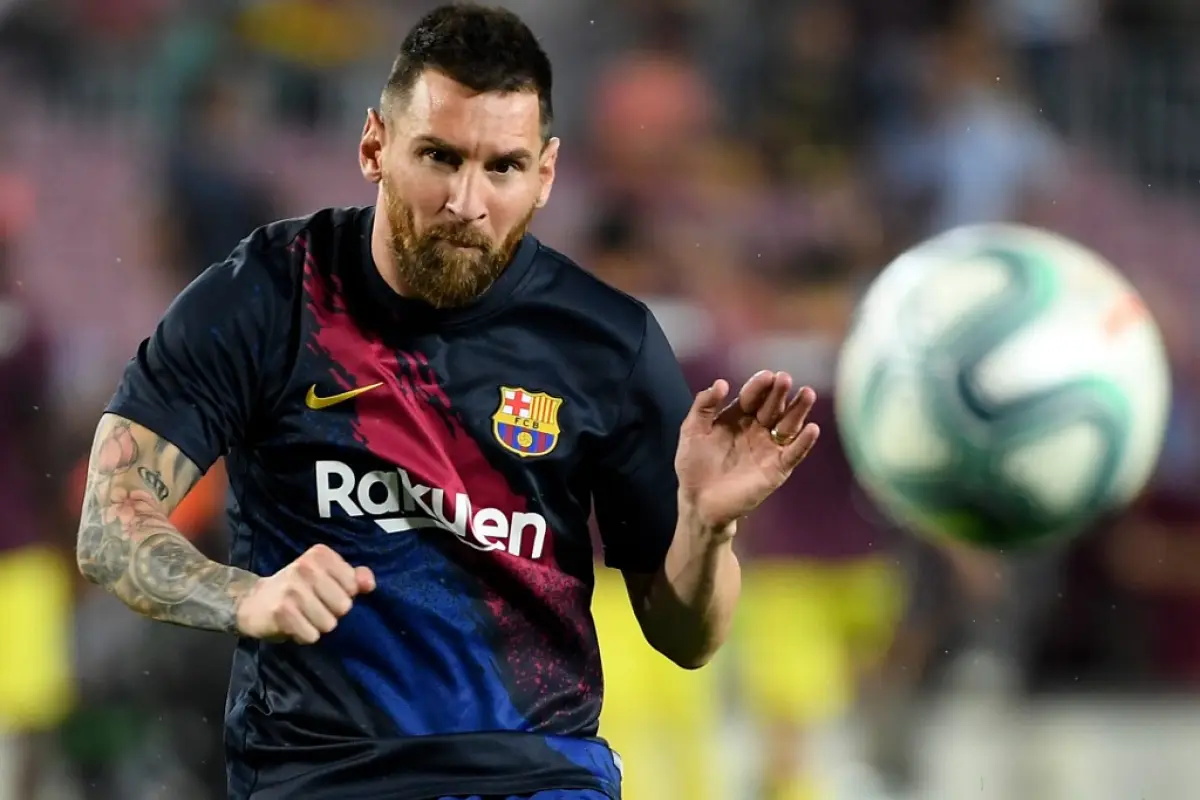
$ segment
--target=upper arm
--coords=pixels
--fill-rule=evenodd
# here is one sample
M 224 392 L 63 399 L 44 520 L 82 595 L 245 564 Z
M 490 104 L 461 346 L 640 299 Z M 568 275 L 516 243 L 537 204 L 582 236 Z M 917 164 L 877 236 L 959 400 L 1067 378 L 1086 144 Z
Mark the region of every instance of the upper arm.
M 97 428 L 90 457 L 76 549 L 77 562 L 82 573 L 95 583 L 106 586 L 116 585 L 127 577 L 134 550 L 139 542 L 159 533 L 172 531 L 169 515 L 200 477 L 202 471 L 176 447 L 148 428 L 118 415 L 105 413 Z
M 693 400 L 679 364 L 658 322 L 648 313 L 645 335 L 625 391 L 619 422 L 608 441 L 606 452 L 600 463 L 593 490 L 593 502 L 607 565 L 631 574 L 654 574 L 660 569 L 675 533 L 678 508 L 677 499 L 678 481 L 674 466 L 681 425 Z
M 174 300 L 150 337 L 143 341 L 127 368 L 106 411 L 136 423 L 175 446 L 202 473 L 231 448 L 245 440 L 249 427 L 270 394 L 267 379 L 270 365 L 285 357 L 282 339 L 286 337 L 287 309 L 256 234 L 242 243 L 225 262 L 212 266 L 196 279 Z
M 88 467 L 88 482 L 85 504 L 94 504 L 102 508 L 123 505 L 168 516 L 201 477 L 202 470 L 173 444 L 145 426 L 115 414 L 107 413 L 102 416 L 96 432 Z
M 211 561 L 171 524 L 169 514 L 201 476 L 201 470 L 176 447 L 144 425 L 114 414 L 104 414 L 99 425 L 89 463 L 88 480 L 76 551 L 77 565 L 86 578 L 116 595 L 129 607 L 153 619 L 196 628 L 232 632 L 237 630 L 236 610 L 239 600 L 252 588 L 257 578 L 248 572 Z

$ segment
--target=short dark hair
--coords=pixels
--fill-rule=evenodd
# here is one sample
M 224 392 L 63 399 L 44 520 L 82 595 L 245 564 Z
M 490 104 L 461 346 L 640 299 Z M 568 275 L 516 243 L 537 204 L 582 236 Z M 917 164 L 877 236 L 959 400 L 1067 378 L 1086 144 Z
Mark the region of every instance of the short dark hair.
M 531 30 L 516 14 L 506 9 L 488 7 L 471 3 L 453 3 L 438 7 L 419 20 L 406 36 L 383 91 L 383 105 L 405 100 L 422 73 L 428 70 L 435 70 L 477 92 L 508 92 L 531 91 L 538 96 L 542 137 L 549 139 L 553 118 L 552 93 L 552 69 L 549 59 Z

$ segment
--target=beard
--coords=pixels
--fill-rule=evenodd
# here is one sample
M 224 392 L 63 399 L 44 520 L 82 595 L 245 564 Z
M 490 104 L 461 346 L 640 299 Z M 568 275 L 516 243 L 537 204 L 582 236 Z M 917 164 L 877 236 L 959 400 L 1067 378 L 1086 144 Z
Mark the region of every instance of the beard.
M 505 270 L 532 220 L 536 209 L 532 206 L 521 221 L 498 245 L 467 223 L 440 223 L 422 231 L 417 230 L 412 207 L 404 202 L 384 179 L 382 202 L 391 232 L 389 245 L 394 258 L 399 282 L 406 294 L 439 309 L 462 307 L 481 297 Z

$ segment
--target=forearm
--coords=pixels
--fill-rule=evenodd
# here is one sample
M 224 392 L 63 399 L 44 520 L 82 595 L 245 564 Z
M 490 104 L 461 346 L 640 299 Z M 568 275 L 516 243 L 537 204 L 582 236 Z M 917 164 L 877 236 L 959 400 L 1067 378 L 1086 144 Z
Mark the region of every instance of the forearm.
M 147 430 L 119 418 L 106 418 L 98 431 L 91 463 L 77 546 L 77 560 L 83 576 L 117 596 L 131 608 L 149 618 L 190 627 L 227 632 L 235 632 L 237 604 L 258 579 L 251 573 L 212 561 L 199 552 L 169 521 L 169 514 L 199 477 L 199 472 L 174 449 Z
M 80 532 L 77 554 L 79 566 L 85 577 L 114 594 L 132 609 L 152 619 L 195 628 L 228 632 L 236 632 L 236 610 L 238 602 L 257 579 L 252 574 L 208 559 L 202 554 L 160 514 L 139 514 L 128 522 L 117 520 L 103 522 L 99 517 L 87 523 Z
M 741 587 L 740 565 L 732 547 L 732 538 L 728 532 L 708 529 L 685 510 L 681 515 L 663 566 L 646 596 L 644 622 L 650 642 L 676 663 L 686 668 L 697 668 L 707 663 L 726 640 L 731 629 Z

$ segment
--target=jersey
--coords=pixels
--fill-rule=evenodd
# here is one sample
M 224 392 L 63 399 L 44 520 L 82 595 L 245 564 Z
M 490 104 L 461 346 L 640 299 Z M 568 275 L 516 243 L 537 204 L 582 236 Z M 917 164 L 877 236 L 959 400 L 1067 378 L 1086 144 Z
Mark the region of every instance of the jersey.
M 224 454 L 230 490 L 231 563 L 260 575 L 275 573 L 316 543 L 326 543 L 352 564 L 372 568 L 378 586 L 313 647 L 240 640 L 233 665 L 225 733 L 232 797 L 420 800 L 447 795 L 511 795 L 565 787 L 619 794 L 619 763 L 596 731 L 603 690 L 598 645 L 589 607 L 594 578 L 588 520 L 594 507 L 608 566 L 651 575 L 662 565 L 676 526 L 677 481 L 672 460 L 691 396 L 663 331 L 643 304 L 609 287 L 531 236 L 523 237 L 508 268 L 481 299 L 462 309 L 440 310 L 393 293 L 374 265 L 369 248 L 373 208 L 329 209 L 258 230 L 182 292 L 129 364 L 108 410 L 148 427 L 205 470 Z

